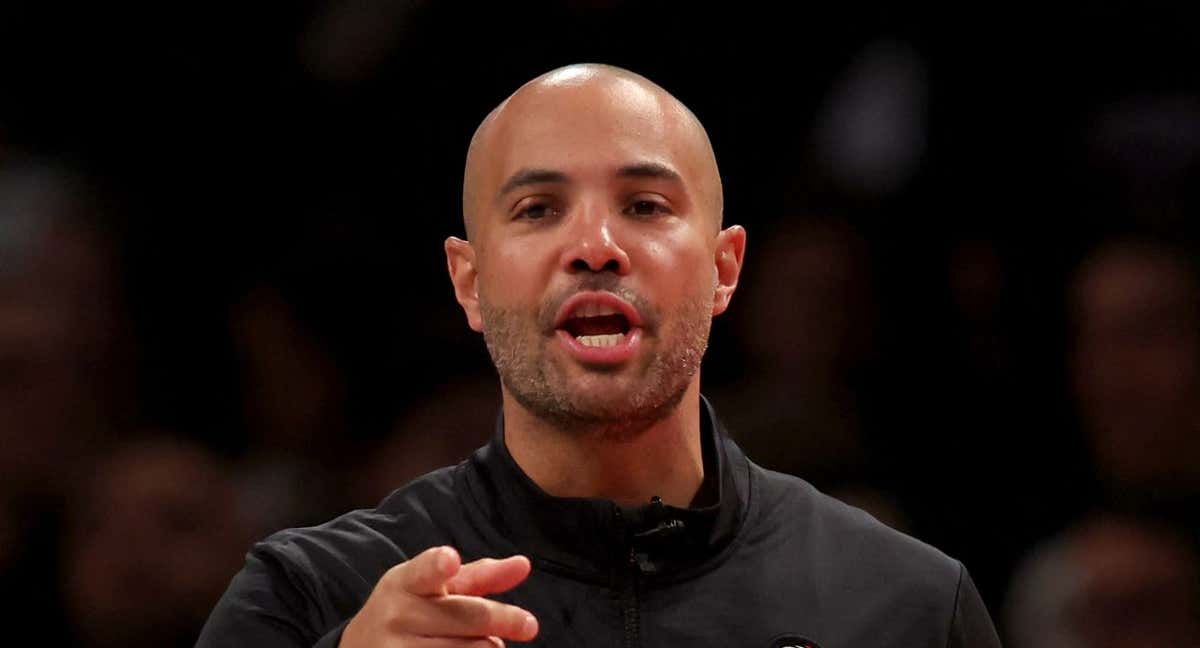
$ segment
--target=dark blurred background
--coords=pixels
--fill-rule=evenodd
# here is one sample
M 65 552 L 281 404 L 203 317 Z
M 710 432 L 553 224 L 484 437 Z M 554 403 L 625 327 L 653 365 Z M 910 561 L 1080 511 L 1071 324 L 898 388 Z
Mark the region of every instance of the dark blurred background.
M 372 504 L 414 475 L 460 459 L 488 437 L 500 396 L 482 341 L 467 329 L 444 274 L 443 238 L 461 233 L 459 184 L 467 142 L 482 116 L 521 83 L 560 64 L 591 61 L 624 66 L 654 79 L 691 107 L 710 130 L 726 184 L 726 220 L 749 228 L 746 275 L 731 312 L 715 323 L 703 388 L 754 460 L 798 475 L 966 562 L 1009 644 L 1026 647 L 1200 644 L 1197 548 L 1200 512 L 1200 285 L 1195 244 L 1200 193 L 1200 49 L 1187 13 L 1151 7 L 1047 12 L 882 11 L 860 5 L 782 10 L 749 3 L 616 2 L 437 3 L 420 0 L 216 4 L 129 8 L 22 2 L 0 5 L 0 605 L 15 619 L 37 620 L 45 645 L 188 645 L 254 538 Z

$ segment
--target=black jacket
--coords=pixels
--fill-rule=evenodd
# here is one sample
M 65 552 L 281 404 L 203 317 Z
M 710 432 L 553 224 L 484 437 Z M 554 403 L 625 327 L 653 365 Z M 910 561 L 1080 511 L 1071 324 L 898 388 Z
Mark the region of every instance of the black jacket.
M 425 475 L 392 494 L 375 509 L 354 511 L 318 527 L 280 531 L 255 546 L 208 620 L 197 645 L 266 647 L 336 646 L 346 622 L 356 613 L 386 569 L 434 545 L 456 546 L 465 561 L 524 553 L 535 567 L 527 582 L 496 598 L 529 609 L 540 621 L 540 635 L 531 645 L 559 648 L 642 646 L 649 648 L 688 646 L 767 648 L 812 645 L 822 648 L 993 648 L 1000 644 L 972 581 L 961 564 L 927 545 L 885 527 L 865 513 L 823 495 L 802 480 L 763 469 L 749 461 L 725 434 L 705 401 L 703 433 L 706 476 L 700 500 L 712 505 L 684 510 L 654 502 L 635 509 L 621 509 L 608 500 L 557 498 L 545 494 L 522 472 L 505 449 L 502 421 L 493 440 L 463 463 Z

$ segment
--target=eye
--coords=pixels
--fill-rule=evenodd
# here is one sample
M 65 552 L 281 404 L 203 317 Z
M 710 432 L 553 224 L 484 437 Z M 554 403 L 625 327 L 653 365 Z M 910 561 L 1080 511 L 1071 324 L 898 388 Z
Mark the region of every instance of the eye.
M 639 217 L 650 217 L 661 214 L 669 214 L 670 210 L 664 205 L 654 200 L 645 199 L 632 201 L 625 211 L 626 214 Z
M 554 217 L 558 214 L 558 210 L 546 203 L 532 203 L 519 209 L 515 215 L 513 220 L 523 220 L 536 221 Z

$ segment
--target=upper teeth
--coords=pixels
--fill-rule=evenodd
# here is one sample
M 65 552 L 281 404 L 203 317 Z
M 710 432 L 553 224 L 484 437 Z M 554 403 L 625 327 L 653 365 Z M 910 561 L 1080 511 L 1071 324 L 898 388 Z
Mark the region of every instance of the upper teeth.
M 582 345 L 590 347 L 608 347 L 617 345 L 624 339 L 625 335 L 621 333 L 616 334 L 580 336 L 577 339 Z
M 610 306 L 593 302 L 583 304 L 576 308 L 573 314 L 574 317 L 593 317 L 620 314 L 618 310 Z

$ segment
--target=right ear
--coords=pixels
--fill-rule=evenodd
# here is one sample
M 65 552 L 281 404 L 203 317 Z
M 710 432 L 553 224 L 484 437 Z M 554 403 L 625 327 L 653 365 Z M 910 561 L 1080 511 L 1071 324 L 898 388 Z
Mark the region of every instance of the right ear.
M 455 237 L 449 237 L 444 244 L 450 278 L 454 287 L 456 298 L 466 315 L 469 327 L 476 332 L 482 332 L 482 321 L 479 308 L 478 287 L 478 278 L 475 251 L 469 242 Z

